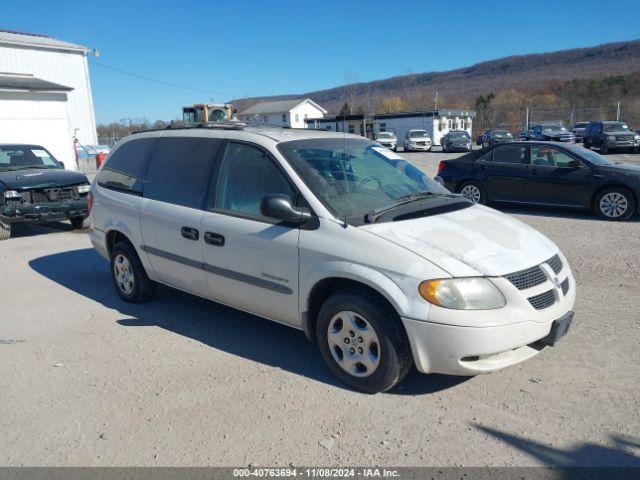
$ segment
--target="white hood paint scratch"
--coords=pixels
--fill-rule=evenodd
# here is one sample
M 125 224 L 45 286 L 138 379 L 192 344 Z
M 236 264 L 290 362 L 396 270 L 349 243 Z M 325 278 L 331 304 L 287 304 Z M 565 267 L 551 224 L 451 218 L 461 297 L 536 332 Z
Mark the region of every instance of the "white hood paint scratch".
M 366 231 L 388 240 L 409 250 L 434 263 L 454 276 L 499 276 L 527 268 L 546 261 L 559 250 L 550 240 L 529 226 L 511 217 L 486 207 L 476 205 L 469 208 L 435 216 L 397 222 L 389 222 L 362 226 Z

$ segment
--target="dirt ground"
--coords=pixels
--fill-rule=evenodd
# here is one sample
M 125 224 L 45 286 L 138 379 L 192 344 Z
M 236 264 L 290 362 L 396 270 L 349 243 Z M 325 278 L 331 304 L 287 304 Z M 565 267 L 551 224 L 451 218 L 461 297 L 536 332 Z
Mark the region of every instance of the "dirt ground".
M 0 244 L 0 465 L 130 466 L 357 465 L 423 466 L 534 465 L 589 466 L 640 465 L 640 218 L 624 223 L 601 222 L 589 214 L 554 210 L 509 208 L 508 212 L 552 238 L 568 257 L 579 287 L 573 328 L 560 343 L 523 364 L 495 374 L 470 378 L 411 373 L 404 383 L 387 393 L 371 396 L 352 392 L 336 381 L 301 332 L 163 287 L 149 304 L 131 305 L 121 301 L 110 283 L 107 264 L 92 249 L 86 232 L 74 232 L 68 224 L 18 228 L 15 237 Z M 439 160 L 452 154 L 431 153 L 406 155 L 432 176 Z

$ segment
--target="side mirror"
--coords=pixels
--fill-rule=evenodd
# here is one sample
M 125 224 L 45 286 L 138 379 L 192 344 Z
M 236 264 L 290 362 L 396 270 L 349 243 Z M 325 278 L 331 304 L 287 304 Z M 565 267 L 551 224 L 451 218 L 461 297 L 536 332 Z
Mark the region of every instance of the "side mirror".
M 568 163 L 568 167 L 576 169 L 582 168 L 582 163 L 578 160 L 572 160 Z
M 279 194 L 265 196 L 261 202 L 261 213 L 267 217 L 276 219 L 288 223 L 298 225 L 304 224 L 312 218 L 312 214 L 307 210 L 294 207 L 291 203 L 291 199 L 287 195 Z

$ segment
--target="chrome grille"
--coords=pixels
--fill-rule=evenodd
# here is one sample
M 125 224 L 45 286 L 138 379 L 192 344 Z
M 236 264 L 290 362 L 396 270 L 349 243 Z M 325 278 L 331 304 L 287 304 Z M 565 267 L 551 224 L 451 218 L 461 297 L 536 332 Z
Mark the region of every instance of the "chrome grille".
M 553 289 L 545 292 L 528 298 L 529 303 L 537 310 L 541 310 L 547 308 L 555 303 L 556 299 Z
M 563 292 L 563 295 L 565 295 L 568 293 L 569 289 L 569 280 L 567 277 L 561 284 L 561 288 Z
M 553 271 L 557 274 L 562 270 L 563 266 L 562 262 L 559 256 L 557 254 L 546 262 Z
M 545 282 L 547 278 L 542 270 L 539 266 L 536 266 L 531 268 L 521 271 L 506 275 L 505 278 L 511 282 L 514 286 L 520 290 L 527 289 L 541 284 Z

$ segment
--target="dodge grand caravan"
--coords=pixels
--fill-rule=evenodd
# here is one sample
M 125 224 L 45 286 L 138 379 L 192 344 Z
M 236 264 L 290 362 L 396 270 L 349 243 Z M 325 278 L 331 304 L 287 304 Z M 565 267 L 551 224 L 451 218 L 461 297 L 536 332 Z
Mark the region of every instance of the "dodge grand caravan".
M 488 373 L 529 359 L 563 336 L 571 324 L 576 287 L 566 258 L 550 240 L 531 228 L 503 214 L 453 194 L 389 149 L 362 137 L 322 131 L 258 128 L 240 126 L 175 129 L 137 133 L 122 141 L 109 155 L 91 187 L 92 244 L 111 263 L 110 273 L 118 294 L 127 302 L 143 302 L 151 297 L 157 282 L 301 329 L 317 347 L 332 373 L 351 387 L 371 393 L 387 390 L 403 379 L 414 363 L 419 371 L 458 375 Z

